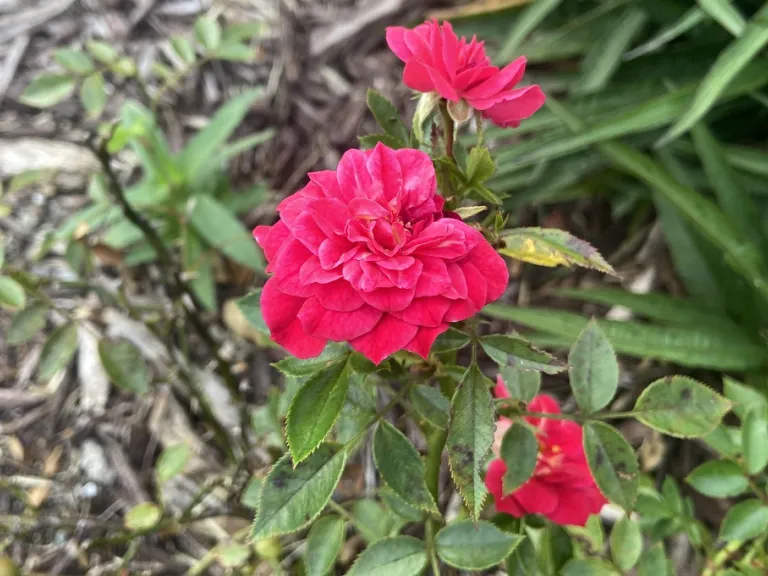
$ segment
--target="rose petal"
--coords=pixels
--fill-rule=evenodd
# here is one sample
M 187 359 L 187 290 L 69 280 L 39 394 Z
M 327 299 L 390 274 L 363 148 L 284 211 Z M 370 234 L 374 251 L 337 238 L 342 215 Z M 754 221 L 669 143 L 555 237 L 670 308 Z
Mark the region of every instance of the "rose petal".
M 497 511 L 517 517 L 525 516 L 525 512 L 516 501 L 513 495 L 503 496 L 503 476 L 506 472 L 506 466 L 501 459 L 496 459 L 490 462 L 485 478 L 485 483 L 488 490 L 494 497 Z
M 292 237 L 285 242 L 275 258 L 266 270 L 275 272 L 274 280 L 281 291 L 294 296 L 310 296 L 310 291 L 309 287 L 303 284 L 300 279 L 300 270 L 304 263 L 314 255 L 300 242 Z
M 473 100 L 482 99 L 487 99 L 497 95 L 502 91 L 511 89 L 521 80 L 525 70 L 526 62 L 526 58 L 521 56 L 511 63 L 506 66 L 496 74 L 488 78 L 484 81 L 466 92 L 464 96 L 471 104 Z
M 368 173 L 365 154 L 359 150 L 352 149 L 345 152 L 339 162 L 337 169 L 337 180 L 340 188 L 346 200 L 348 201 L 355 197 L 369 197 L 368 192 L 371 188 L 373 183 L 370 174 Z
M 404 35 L 410 31 L 404 27 L 394 26 L 391 27 L 387 27 L 385 32 L 387 45 L 401 61 L 406 61 L 414 55 L 404 42 Z
M 426 258 L 419 258 L 423 265 L 422 271 L 415 288 L 415 297 L 419 298 L 444 294 L 447 288 L 451 285 L 451 281 L 446 264 L 441 259 L 428 257 Z
M 412 352 L 420 356 L 426 360 L 429 355 L 431 347 L 437 337 L 449 328 L 449 324 L 443 324 L 436 327 L 419 327 L 417 334 L 405 348 L 405 350 Z
M 262 249 L 268 262 L 272 261 L 283 244 L 291 235 L 290 231 L 282 221 L 278 221 L 274 226 L 257 226 L 253 231 L 254 238 Z
M 303 329 L 297 317 L 299 311 L 304 304 L 305 299 L 292 296 L 279 291 L 274 278 L 267 281 L 262 291 L 260 300 L 263 317 L 274 341 L 282 346 L 295 356 L 303 359 L 317 356 L 322 352 L 326 344 L 326 340 L 310 336 Z
M 371 291 L 361 292 L 360 294 L 366 303 L 380 310 L 387 312 L 398 312 L 403 310 L 412 303 L 415 292 L 415 288 L 407 289 L 393 288 L 379 288 Z
M 443 325 L 443 319 L 448 309 L 450 308 L 451 302 L 445 298 L 438 296 L 434 297 L 414 299 L 404 310 L 397 312 L 393 312 L 393 315 L 410 324 L 425 327 L 435 328 Z
M 383 313 L 369 306 L 364 305 L 351 312 L 342 312 L 329 310 L 323 307 L 318 299 L 313 297 L 306 301 L 299 312 L 298 317 L 305 332 L 315 337 L 329 339 L 335 341 L 345 341 L 354 339 L 370 331 L 380 319 Z
M 403 79 L 404 84 L 413 90 L 426 93 L 435 91 L 436 88 L 427 68 L 423 62 L 415 59 L 407 60 L 404 70 Z
M 356 292 L 346 280 L 341 279 L 327 284 L 320 284 L 313 286 L 313 294 L 320 302 L 324 308 L 331 310 L 343 312 L 349 312 L 357 309 L 364 305 L 364 301 L 357 291 Z
M 380 142 L 376 145 L 367 160 L 367 165 L 368 171 L 373 181 L 381 185 L 385 201 L 392 207 L 395 213 L 399 212 L 401 191 L 403 186 L 403 177 L 400 165 L 394 151 Z
M 600 492 L 595 488 L 587 488 L 579 490 L 569 487 L 568 491 L 559 498 L 559 504 L 556 509 L 547 515 L 551 521 L 561 525 L 573 525 L 584 526 L 591 515 L 595 514 L 599 514 L 603 507 L 607 502 Z
M 502 127 L 513 126 L 519 125 L 519 121 L 529 117 L 535 113 L 544 104 L 546 97 L 538 86 L 531 86 L 518 90 L 514 90 L 510 97 L 506 98 L 498 103 L 490 104 L 483 110 L 483 116 L 489 119 L 496 124 Z
M 556 509 L 559 503 L 558 493 L 552 487 L 541 481 L 534 476 L 514 492 L 515 499 L 522 508 L 529 514 L 540 514 L 547 515 Z
M 415 336 L 418 331 L 417 327 L 406 323 L 388 314 L 384 314 L 378 324 L 368 333 L 349 342 L 351 347 L 362 354 L 377 365 L 389 355 L 404 348 Z

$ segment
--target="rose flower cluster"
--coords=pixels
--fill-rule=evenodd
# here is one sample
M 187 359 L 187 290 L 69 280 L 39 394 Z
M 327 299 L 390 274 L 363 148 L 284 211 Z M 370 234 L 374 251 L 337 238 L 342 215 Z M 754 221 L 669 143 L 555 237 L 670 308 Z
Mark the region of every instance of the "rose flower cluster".
M 538 459 L 532 478 L 510 494 L 503 494 L 502 480 L 507 468 L 503 460 L 498 457 L 502 438 L 512 423 L 509 419 L 501 417 L 497 423 L 493 449 L 497 459 L 491 461 L 485 480 L 486 486 L 494 498 L 497 511 L 519 517 L 532 514 L 541 514 L 557 524 L 583 526 L 590 515 L 599 513 L 607 501 L 596 485 L 588 466 L 582 443 L 582 427 L 573 421 L 543 418 L 525 417 L 528 423 L 535 427 L 539 446 Z M 529 411 L 548 414 L 560 414 L 560 408 L 556 400 L 547 395 L 538 395 L 528 405 Z M 493 392 L 497 398 L 505 398 L 510 396 L 500 375 Z
M 508 270 L 503 260 L 478 230 L 464 223 L 458 215 L 443 210 L 444 198 L 438 195 L 434 165 L 426 152 L 410 149 L 393 150 L 379 143 L 373 151 L 348 150 L 334 170 L 310 173 L 308 185 L 279 204 L 280 220 L 273 226 L 258 226 L 253 232 L 268 261 L 267 271 L 273 274 L 264 287 L 261 298 L 262 311 L 273 340 L 301 359 L 319 355 L 328 341 L 347 341 L 351 347 L 377 364 L 393 353 L 403 349 L 427 357 L 435 338 L 455 322 L 470 318 L 487 304 L 501 297 L 508 283 Z M 481 42 L 457 37 L 448 23 L 429 21 L 411 30 L 395 26 L 387 30 L 387 42 L 395 54 L 405 62 L 404 83 L 417 91 L 435 91 L 449 102 L 463 101 L 500 126 L 515 126 L 542 106 L 544 97 L 538 85 L 515 89 L 523 74 L 526 60 L 520 59 L 502 69 L 491 65 Z

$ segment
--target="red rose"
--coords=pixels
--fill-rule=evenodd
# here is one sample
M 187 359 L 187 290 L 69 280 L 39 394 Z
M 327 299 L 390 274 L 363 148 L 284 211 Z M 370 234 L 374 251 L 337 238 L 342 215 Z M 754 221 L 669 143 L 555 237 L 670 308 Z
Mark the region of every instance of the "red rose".
M 596 485 L 588 467 L 582 444 L 582 427 L 572 421 L 530 417 L 526 420 L 538 429 L 539 449 L 538 461 L 532 478 L 512 493 L 504 496 L 502 488 L 502 479 L 507 467 L 502 459 L 495 459 L 490 463 L 485 480 L 486 486 L 494 497 L 497 511 L 520 517 L 529 514 L 540 514 L 561 525 L 584 525 L 590 515 L 598 513 L 607 501 Z M 531 412 L 559 414 L 561 410 L 556 400 L 546 395 L 539 395 L 534 398 L 528 407 Z M 500 418 L 493 450 L 497 456 L 503 433 L 510 426 L 507 418 Z M 493 393 L 498 397 L 509 397 L 508 392 L 500 376 Z
M 474 36 L 469 42 L 463 37 L 459 39 L 454 32 L 450 23 L 445 21 L 441 26 L 434 20 L 423 23 L 412 30 L 402 27 L 389 27 L 386 31 L 386 39 L 390 48 L 405 64 L 403 80 L 408 87 L 421 92 L 436 92 L 449 101 L 457 103 L 464 99 L 473 109 L 481 111 L 482 116 L 503 127 L 517 127 L 522 119 L 528 118 L 543 105 L 545 97 L 538 85 L 514 88 L 522 78 L 527 60 L 522 56 L 502 69 L 492 65 L 485 53 L 483 42 L 478 42 Z
M 278 205 L 280 220 L 273 226 L 258 226 L 253 232 L 268 261 L 267 271 L 275 273 L 264 286 L 261 298 L 263 316 L 274 340 L 300 359 L 319 355 L 328 341 L 349 341 L 350 346 L 377 364 L 396 351 L 406 349 L 426 358 L 434 339 L 448 328 L 448 323 L 469 318 L 488 303 L 500 297 L 508 283 L 508 270 L 503 260 L 479 232 L 454 215 L 447 217 L 442 211 L 444 199 L 436 194 L 436 176 L 429 155 L 413 149 L 393 150 L 379 143 L 372 151 L 347 150 L 335 171 L 309 173 L 310 184 Z

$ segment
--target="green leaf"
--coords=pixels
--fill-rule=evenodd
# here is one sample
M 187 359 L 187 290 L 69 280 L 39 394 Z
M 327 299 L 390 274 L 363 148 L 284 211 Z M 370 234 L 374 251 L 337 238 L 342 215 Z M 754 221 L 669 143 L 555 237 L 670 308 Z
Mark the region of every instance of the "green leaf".
M 67 70 L 76 74 L 83 75 L 88 74 L 93 71 L 93 64 L 89 57 L 81 51 L 67 48 L 55 50 L 54 54 L 54 58 L 57 63 Z
M 573 559 L 566 564 L 561 572 L 561 576 L 621 576 L 621 573 L 611 564 L 603 560 L 594 558 L 588 559 Z
M 732 507 L 728 512 L 722 522 L 720 528 L 719 539 L 727 541 L 740 541 L 752 539 L 764 533 L 768 530 L 768 506 L 763 505 L 758 499 L 755 498 L 740 502 Z
M 327 345 L 322 354 L 314 358 L 306 359 L 300 359 L 293 357 L 286 357 L 272 365 L 285 375 L 300 377 L 314 375 L 324 370 L 329 369 L 346 358 L 348 350 L 344 345 L 336 343 L 332 343 Z
M 366 542 L 371 543 L 395 535 L 402 522 L 399 518 L 391 513 L 390 510 L 377 501 L 369 498 L 363 498 L 356 501 L 353 506 L 352 512 L 354 519 L 354 526 Z
M 471 338 L 469 335 L 454 328 L 449 328 L 446 332 L 442 333 L 435 341 L 432 348 L 432 352 L 437 354 L 461 349 L 471 342 Z
M 482 509 L 487 492 L 483 479 L 483 464 L 493 442 L 494 424 L 493 400 L 489 390 L 489 384 L 476 363 L 472 363 L 465 373 L 452 399 L 446 444 L 450 469 L 455 484 L 466 504 L 473 519 L 477 519 Z
M 251 552 L 250 546 L 233 542 L 226 542 L 216 546 L 212 551 L 217 561 L 222 567 L 231 569 L 243 565 L 250 556 Z
M 768 14 L 768 1 L 752 16 L 743 33 L 737 38 L 720 54 L 699 86 L 693 101 L 690 107 L 656 145 L 660 147 L 668 143 L 688 130 L 707 114 L 709 110 L 713 107 L 727 87 L 734 79 L 762 50 L 768 43 L 768 27 L 764 24 Z
M 652 293 L 638 294 L 615 288 L 591 288 L 587 289 L 569 288 L 555 290 L 556 295 L 612 306 L 622 306 L 641 316 L 655 320 L 661 323 L 685 326 L 697 327 L 702 326 L 705 330 L 728 331 L 744 334 L 743 330 L 726 316 L 707 309 L 701 305 L 691 301 L 660 293 Z
M 204 171 L 218 166 L 213 159 L 217 158 L 217 150 L 224 145 L 234 131 L 242 122 L 254 101 L 263 95 L 263 89 L 255 88 L 246 91 L 240 95 L 230 100 L 216 111 L 205 128 L 199 131 L 188 143 L 179 156 L 179 167 L 187 182 L 194 182 L 198 175 Z
M 475 523 L 471 520 L 461 520 L 447 525 L 438 532 L 435 538 L 435 545 L 437 554 L 440 559 L 451 566 L 464 570 L 484 570 L 503 562 L 522 541 L 524 537 L 502 531 L 490 522 L 482 521 Z
M 185 63 L 190 64 L 194 63 L 196 59 L 195 51 L 190 41 L 185 36 L 172 36 L 170 40 L 172 46 L 175 52 Z
M 521 543 L 506 560 L 505 567 L 509 576 L 538 576 L 538 565 L 536 555 L 536 551 L 530 538 L 524 538 Z
M 593 514 L 588 517 L 584 526 L 572 525 L 568 526 L 567 530 L 569 534 L 578 538 L 584 542 L 587 552 L 597 554 L 601 552 L 604 545 L 605 537 L 605 533 L 602 521 L 599 515 Z
M 110 69 L 115 73 L 127 77 L 131 77 L 136 75 L 137 71 L 136 63 L 130 58 L 125 57 L 118 60 L 118 61 L 110 65 Z
M 124 519 L 125 528 L 135 532 L 143 532 L 151 529 L 156 526 L 162 517 L 162 511 L 158 506 L 151 502 L 144 502 L 135 506 L 128 511 Z
M 307 537 L 307 548 L 304 557 L 304 563 L 307 576 L 323 576 L 329 573 L 333 567 L 344 542 L 345 530 L 344 521 L 337 515 L 328 515 L 320 518 L 314 523 Z
M 436 504 L 426 485 L 424 465 L 419 453 L 406 436 L 389 423 L 382 420 L 378 425 L 374 435 L 373 448 L 374 460 L 383 480 L 398 496 L 411 505 L 429 512 L 440 515 Z
M 712 432 L 701 438 L 702 441 L 720 455 L 731 459 L 735 459 L 741 454 L 740 441 L 741 432 L 738 428 L 725 426 L 721 424 L 717 427 Z
M 407 144 L 409 140 L 408 130 L 402 121 L 398 112 L 394 105 L 389 102 L 386 98 L 374 90 L 369 88 L 367 93 L 366 100 L 368 106 L 375 118 L 386 134 L 398 140 L 403 146 Z
M 205 254 L 205 247 L 200 238 L 189 226 L 185 226 L 182 231 L 182 257 L 184 269 L 184 273 L 190 287 L 205 308 L 210 311 L 216 310 L 216 289 L 213 266 L 210 255 Z
M 378 133 L 361 136 L 359 138 L 361 149 L 370 149 L 375 147 L 379 142 L 393 149 L 407 148 L 406 144 L 402 142 L 398 139 L 388 134 Z
M 502 199 L 491 190 L 485 186 L 476 182 L 469 187 L 470 192 L 474 192 L 476 197 L 489 203 L 498 206 L 502 204 Z
M 192 454 L 189 448 L 186 444 L 175 444 L 165 448 L 158 458 L 155 468 L 158 482 L 162 484 L 181 473 L 182 473 Z
M 259 540 L 271 536 L 292 533 L 309 524 L 325 507 L 341 477 L 346 459 L 346 451 L 340 451 L 328 444 L 323 444 L 305 460 L 293 467 L 288 453 L 277 461 L 264 480 L 259 508 L 252 530 L 252 539 Z
M 69 363 L 77 348 L 78 341 L 77 334 L 77 325 L 73 322 L 69 322 L 60 326 L 53 331 L 46 342 L 41 353 L 40 361 L 38 367 L 38 378 L 44 381 L 48 380 L 57 372 Z
M 512 60 L 514 56 L 518 55 L 519 48 L 522 43 L 539 25 L 550 14 L 560 5 L 562 0 L 537 0 L 539 1 L 529 3 L 514 19 L 512 28 L 499 51 L 495 61 L 507 63 Z
M 338 362 L 311 377 L 299 390 L 291 403 L 287 416 L 286 437 L 294 466 L 304 460 L 320 445 L 332 428 L 340 413 L 345 400 L 350 379 L 349 366 L 344 362 Z
M 638 565 L 638 576 L 668 576 L 667 555 L 666 555 L 663 542 L 659 542 L 643 552 Z
M 29 106 L 41 108 L 47 108 L 53 106 L 71 96 L 75 88 L 75 79 L 67 75 L 50 73 L 43 73 L 32 81 L 26 88 L 19 99 L 20 102 Z
M 749 408 L 744 419 L 742 426 L 742 445 L 745 469 L 748 474 L 753 475 L 761 473 L 765 468 L 768 463 L 768 428 L 768 418 L 766 414 L 766 407 L 762 405 L 757 405 Z
M 380 496 L 392 512 L 407 522 L 418 522 L 424 520 L 424 511 L 410 505 L 395 494 L 389 490 L 386 489 L 380 492 Z
M 424 570 L 428 561 L 425 543 L 421 540 L 410 536 L 397 536 L 380 540 L 367 547 L 357 558 L 351 569 L 347 572 L 347 576 L 390 576 L 394 575 L 403 576 L 418 576 Z
M 584 426 L 583 444 L 589 467 L 595 481 L 600 490 L 610 501 L 627 510 L 631 510 L 635 504 L 639 480 L 639 469 L 634 452 L 631 447 L 620 433 L 610 425 L 601 422 L 591 421 Z
M 656 326 L 640 322 L 597 320 L 598 324 L 618 353 L 669 361 L 685 366 L 704 367 L 722 370 L 745 370 L 761 367 L 768 358 L 764 349 L 746 336 L 700 327 L 693 328 L 670 326 Z M 483 309 L 483 313 L 493 317 L 512 321 L 559 337 L 566 346 L 572 344 L 589 321 L 580 314 L 558 310 L 490 304 Z
M 768 407 L 768 400 L 761 392 L 734 379 L 724 375 L 723 380 L 724 396 L 733 402 L 732 407 L 734 413 L 743 421 L 745 418 L 748 410 L 753 406 L 758 406 Z
M 212 53 L 212 57 L 220 60 L 224 60 L 234 62 L 250 62 L 254 60 L 257 54 L 253 48 L 244 44 L 237 42 L 226 42 L 228 43 L 223 43 Z
M 596 39 L 583 61 L 581 75 L 572 85 L 573 94 L 591 94 L 604 89 L 622 62 L 626 51 L 642 30 L 647 20 L 646 11 L 634 6 L 628 6 L 621 16 L 610 26 L 606 26 L 603 37 Z
M 731 0 L 697 0 L 699 5 L 703 11 L 722 26 L 734 36 L 739 37 L 746 27 L 746 22 L 743 16 L 735 6 L 731 2 Z
M 201 45 L 210 51 L 215 50 L 219 45 L 221 41 L 222 31 L 220 26 L 216 20 L 206 17 L 199 17 L 195 23 L 194 30 L 195 37 Z
M 677 20 L 667 25 L 661 29 L 653 36 L 641 45 L 634 48 L 625 54 L 625 59 L 630 60 L 658 50 L 689 31 L 698 25 L 707 20 L 707 16 L 697 5 L 688 10 Z
M 224 145 L 215 157 L 215 163 L 220 164 L 224 163 L 232 158 L 255 147 L 267 142 L 273 138 L 276 132 L 272 129 L 265 129 L 243 137 L 235 141 L 230 144 Z M 264 187 L 258 185 L 255 189 L 260 191 L 259 196 L 263 195 Z
M 500 372 L 504 385 L 509 393 L 511 398 L 528 403 L 537 395 L 541 385 L 541 373 L 537 371 L 528 371 L 513 367 L 503 367 Z
M 505 247 L 498 251 L 502 254 L 526 262 L 542 266 L 553 267 L 561 265 L 571 267 L 575 265 L 597 270 L 609 274 L 615 275 L 615 271 L 590 244 L 573 236 L 564 230 L 532 227 L 530 228 L 517 228 L 506 231 L 502 237 Z
M 429 144 L 424 133 L 424 128 L 427 121 L 431 116 L 440 100 L 440 95 L 436 92 L 427 92 L 420 95 L 412 120 L 412 135 L 415 141 L 414 144 Z
M 637 522 L 624 515 L 616 523 L 611 531 L 610 542 L 611 556 L 614 562 L 623 572 L 627 572 L 637 563 L 643 550 L 643 539 L 640 526 Z
M 252 237 L 237 218 L 230 211 L 211 196 L 206 195 L 196 197 L 189 218 L 189 224 L 204 241 L 220 251 L 232 260 L 257 271 L 263 271 L 264 267 L 263 258 Z
M 90 118 L 97 118 L 103 113 L 107 100 L 107 96 L 103 77 L 100 72 L 95 72 L 87 77 L 83 82 L 80 92 L 80 98 L 83 105 Z
M 751 198 L 746 192 L 736 174 L 727 161 L 724 149 L 702 122 L 692 128 L 691 134 L 697 153 L 700 158 L 708 180 L 715 192 L 717 200 L 725 215 L 733 226 L 742 231 L 747 238 L 764 253 L 768 250 L 768 243 L 762 231 L 759 213 Z
M 654 382 L 645 389 L 636 402 L 634 410 L 637 419 L 648 426 L 668 435 L 684 438 L 703 436 L 714 430 L 731 407 L 730 402 L 706 386 L 690 378 L 679 376 L 668 376 Z
M 18 310 L 24 308 L 26 300 L 24 288 L 15 280 L 9 277 L 0 275 L 0 307 L 12 310 Z
M 571 348 L 568 358 L 570 382 L 570 386 L 579 407 L 588 412 L 595 412 L 607 406 L 613 398 L 618 387 L 619 377 L 619 369 L 616 355 L 609 341 L 597 324 L 594 320 L 588 323 Z
M 6 334 L 6 339 L 8 344 L 13 346 L 25 343 L 30 340 L 45 327 L 48 308 L 44 305 L 40 304 L 34 304 L 16 313 Z
M 473 184 L 482 184 L 492 177 L 495 171 L 495 165 L 488 149 L 488 148 L 476 146 L 470 152 L 467 161 L 467 175 L 468 183 Z
M 506 471 L 502 479 L 503 493 L 505 495 L 512 493 L 530 479 L 535 469 L 538 457 L 539 447 L 537 438 L 533 431 L 525 424 L 515 421 L 505 433 L 502 440 L 500 455 L 506 466 Z
M 269 338 L 270 333 L 263 318 L 260 305 L 261 289 L 236 300 L 237 307 L 251 326 Z
M 254 476 L 249 481 L 240 499 L 240 503 L 244 506 L 253 510 L 258 511 L 263 484 L 263 478 Z
M 111 381 L 122 389 L 138 394 L 146 394 L 149 390 L 149 377 L 144 359 L 136 346 L 127 340 L 121 340 L 115 343 L 102 339 L 99 343 L 99 355 L 105 370 Z
M 479 342 L 486 354 L 498 364 L 503 367 L 509 366 L 521 370 L 530 370 L 553 374 L 561 372 L 566 368 L 558 359 L 546 352 L 539 350 L 522 337 L 516 334 L 492 335 L 482 337 Z
M 749 489 L 749 481 L 738 465 L 728 461 L 711 460 L 699 465 L 687 476 L 686 481 L 695 489 L 702 494 L 715 498 L 723 498 L 740 495 Z
M 110 44 L 100 41 L 91 40 L 86 43 L 86 48 L 93 57 L 100 62 L 107 64 L 112 64 L 119 58 L 119 54 Z
M 417 414 L 431 425 L 440 429 L 446 429 L 448 422 L 450 407 L 450 401 L 435 387 L 423 385 L 417 385 L 412 388 L 410 394 L 411 403 Z

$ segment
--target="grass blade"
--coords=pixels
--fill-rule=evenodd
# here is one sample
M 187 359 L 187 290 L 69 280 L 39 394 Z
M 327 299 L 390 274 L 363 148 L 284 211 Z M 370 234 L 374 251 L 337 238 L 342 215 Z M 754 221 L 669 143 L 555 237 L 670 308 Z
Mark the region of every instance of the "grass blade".
M 719 204 L 726 216 L 735 227 L 742 231 L 747 238 L 765 254 L 768 254 L 768 243 L 761 229 L 760 215 L 752 201 L 736 178 L 727 162 L 722 147 L 703 123 L 699 123 L 693 128 L 691 133 L 696 150 L 700 158 L 708 179 L 714 190 Z
M 611 77 L 621 64 L 625 52 L 642 29 L 648 17 L 643 10 L 633 7 L 628 7 L 614 25 L 607 28 L 607 34 L 600 40 L 594 43 L 584 60 L 582 66 L 582 76 L 573 84 L 573 93 L 578 94 L 591 94 L 599 91 L 607 85 Z
M 746 21 L 743 16 L 735 6 L 728 0 L 697 0 L 700 7 L 704 11 L 714 20 L 734 36 L 737 37 L 741 35 L 746 26 Z
M 736 77 L 758 54 L 768 43 L 768 26 L 764 23 L 768 16 L 768 2 L 766 2 L 755 14 L 740 37 L 734 40 L 719 56 L 701 83 L 690 107 L 670 130 L 657 143 L 658 148 L 663 146 L 687 131 L 701 119 L 715 104 L 721 97 L 726 89 Z
M 744 276 L 755 289 L 768 301 L 768 283 L 764 275 L 765 265 L 762 256 L 753 244 L 748 242 L 737 229 L 733 227 L 713 202 L 680 183 L 650 157 L 626 145 L 615 142 L 604 142 L 599 145 L 599 149 L 619 168 L 631 175 L 644 182 L 678 209 L 683 216 L 706 238 L 725 253 L 726 260 L 731 267 Z M 551 97 L 547 103 L 548 108 L 557 114 L 574 131 L 585 130 L 585 125 Z
M 626 53 L 625 58 L 628 61 L 656 51 L 694 28 L 699 24 L 707 20 L 707 14 L 696 5 L 690 9 L 674 23 L 665 27 L 649 40 L 641 45 Z
M 636 314 L 662 323 L 690 327 L 735 332 L 743 334 L 742 330 L 726 316 L 715 313 L 690 301 L 659 293 L 637 294 L 620 289 L 612 288 L 592 288 L 588 289 L 564 288 L 556 291 L 557 295 L 610 306 L 623 306 Z
M 517 55 L 518 49 L 525 38 L 553 11 L 559 6 L 562 0 L 537 0 L 528 5 L 519 15 L 509 35 L 500 49 L 496 59 L 501 63 L 505 63 L 512 60 L 513 57 Z
M 745 335 L 738 336 L 732 332 L 724 333 L 717 329 L 706 329 L 700 326 L 693 328 L 670 326 L 659 326 L 634 322 L 598 320 L 598 325 L 604 332 L 618 353 L 638 357 L 669 361 L 685 366 L 710 368 L 724 370 L 748 370 L 763 365 L 768 358 L 768 351 Z M 540 308 L 527 308 L 493 304 L 485 307 L 482 312 L 489 316 L 514 322 L 554 336 L 550 343 L 572 344 L 590 320 L 580 314 Z

